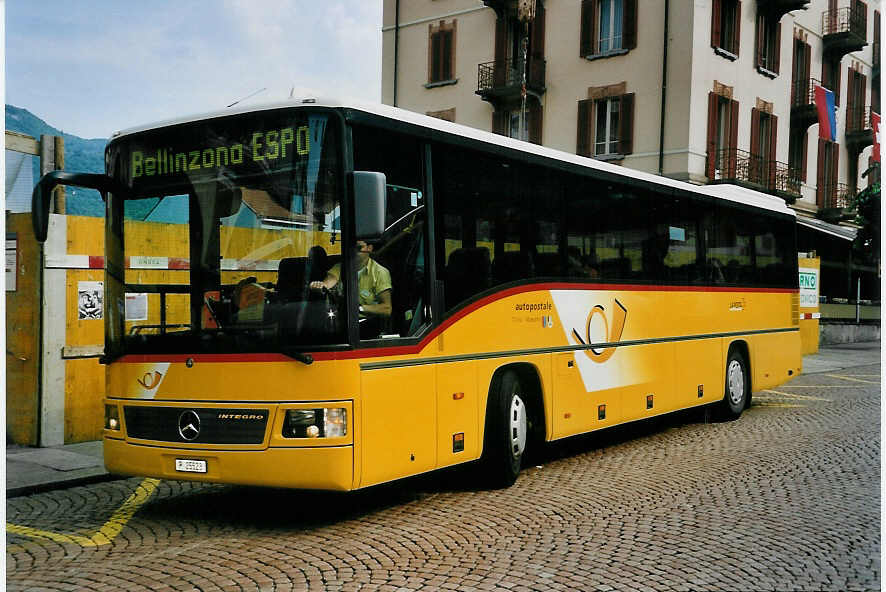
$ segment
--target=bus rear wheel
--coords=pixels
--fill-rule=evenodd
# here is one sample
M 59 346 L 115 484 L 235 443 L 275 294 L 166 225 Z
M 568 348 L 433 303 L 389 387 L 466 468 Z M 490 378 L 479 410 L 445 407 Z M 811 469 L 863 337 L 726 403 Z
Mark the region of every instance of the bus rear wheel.
M 522 386 L 518 376 L 513 370 L 507 370 L 497 377 L 490 391 L 490 398 L 487 407 L 486 430 L 484 441 L 483 466 L 491 486 L 499 488 L 510 486 L 515 482 L 521 468 L 522 458 L 526 448 L 528 429 L 528 419 Z
M 726 366 L 725 389 L 724 398 L 721 404 L 721 413 L 724 419 L 730 420 L 737 419 L 742 413 L 748 402 L 750 393 L 750 381 L 746 360 L 741 353 L 733 349 L 729 354 Z

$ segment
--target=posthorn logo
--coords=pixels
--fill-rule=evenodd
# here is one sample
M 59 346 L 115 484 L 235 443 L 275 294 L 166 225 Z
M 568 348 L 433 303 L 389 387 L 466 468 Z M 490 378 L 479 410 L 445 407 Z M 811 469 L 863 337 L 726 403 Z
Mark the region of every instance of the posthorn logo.
M 179 417 L 178 422 L 178 430 L 181 437 L 187 441 L 193 441 L 200 435 L 200 419 L 198 414 L 192 410 L 184 411 Z
M 587 317 L 584 336 L 577 329 L 573 329 L 573 335 L 581 344 L 591 346 L 583 351 L 593 362 L 602 363 L 606 361 L 615 353 L 616 347 L 612 346 L 602 347 L 593 346 L 594 343 L 607 344 L 614 344 L 620 341 L 626 321 L 627 310 L 618 300 L 614 299 L 612 309 L 612 325 L 607 318 L 606 309 L 603 305 L 595 305 L 590 311 Z
M 138 384 L 140 384 L 144 389 L 148 390 L 152 390 L 158 386 L 162 379 L 163 376 L 164 375 L 157 371 L 145 373 L 141 379 L 137 379 Z

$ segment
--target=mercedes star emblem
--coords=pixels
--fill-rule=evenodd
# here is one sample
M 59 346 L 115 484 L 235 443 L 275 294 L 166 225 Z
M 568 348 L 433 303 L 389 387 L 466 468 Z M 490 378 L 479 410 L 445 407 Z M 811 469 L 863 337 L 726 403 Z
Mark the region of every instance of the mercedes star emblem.
M 198 414 L 192 410 L 184 411 L 179 417 L 178 422 L 178 430 L 180 435 L 184 440 L 191 441 L 195 440 L 199 436 L 200 430 L 200 419 Z

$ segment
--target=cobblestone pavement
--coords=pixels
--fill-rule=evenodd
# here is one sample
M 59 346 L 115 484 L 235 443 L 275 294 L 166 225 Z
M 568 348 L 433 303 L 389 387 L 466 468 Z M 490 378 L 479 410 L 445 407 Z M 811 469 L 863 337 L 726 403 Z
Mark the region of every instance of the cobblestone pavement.
M 454 485 L 471 477 L 465 470 L 451 471 L 354 494 L 309 493 L 138 479 L 121 480 L 7 500 L 7 589 L 12 590 L 382 590 L 847 590 L 880 589 L 880 365 L 803 376 L 777 389 L 755 393 L 754 406 L 736 422 L 706 423 L 698 411 L 550 446 L 535 466 L 525 469 L 514 486 L 504 490 L 479 490 Z

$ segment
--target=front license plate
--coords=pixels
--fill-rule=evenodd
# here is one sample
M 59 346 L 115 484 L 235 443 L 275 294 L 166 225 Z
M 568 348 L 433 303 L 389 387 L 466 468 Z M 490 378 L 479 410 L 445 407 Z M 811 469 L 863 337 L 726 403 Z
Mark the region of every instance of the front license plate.
M 207 473 L 207 463 L 205 460 L 183 459 L 176 459 L 175 464 L 175 468 L 178 472 L 201 473 Z

